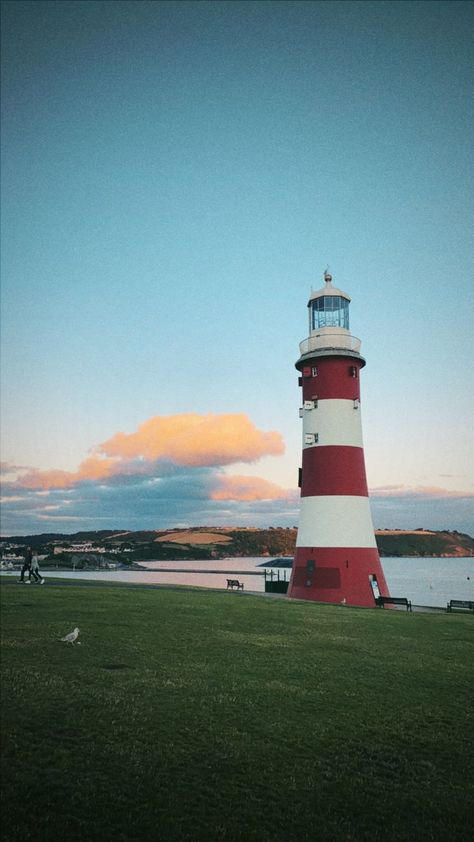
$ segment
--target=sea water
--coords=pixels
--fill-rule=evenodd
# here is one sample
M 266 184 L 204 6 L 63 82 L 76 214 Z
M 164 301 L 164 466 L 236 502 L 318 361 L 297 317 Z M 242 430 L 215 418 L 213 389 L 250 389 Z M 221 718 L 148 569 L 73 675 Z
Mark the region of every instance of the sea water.
M 168 584 L 221 589 L 226 588 L 227 578 L 238 578 L 248 592 L 265 592 L 264 569 L 289 580 L 291 570 L 287 568 L 272 568 L 271 557 L 267 560 L 261 557 L 239 557 L 214 560 L 190 560 L 144 561 L 142 570 L 73 571 L 44 568 L 44 577 L 75 578 L 81 580 L 111 581 L 138 584 Z M 435 607 L 445 607 L 451 599 L 474 600 L 474 558 L 427 558 L 406 557 L 402 558 L 382 558 L 381 562 L 391 596 L 406 597 L 414 604 Z M 2 574 L 18 577 L 18 570 Z
M 405 596 L 415 604 L 420 605 L 445 607 L 451 599 L 468 600 L 474 601 L 474 558 L 382 558 L 381 561 L 389 590 L 392 596 Z

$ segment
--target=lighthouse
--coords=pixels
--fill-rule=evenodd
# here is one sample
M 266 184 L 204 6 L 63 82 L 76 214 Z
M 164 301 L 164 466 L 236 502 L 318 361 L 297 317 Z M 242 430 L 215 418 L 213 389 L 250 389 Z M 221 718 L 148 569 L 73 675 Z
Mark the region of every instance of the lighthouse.
M 309 336 L 300 345 L 300 356 L 295 366 L 300 373 L 299 383 L 302 388 L 302 466 L 300 470 L 301 506 L 295 556 L 288 592 L 289 597 L 325 602 L 370 607 L 374 607 L 378 595 L 389 595 L 379 557 L 370 510 L 362 437 L 360 385 L 360 373 L 366 362 L 360 354 L 360 341 L 349 332 L 350 297 L 332 284 L 332 276 L 326 271 L 322 289 L 312 293 L 308 303 L 309 319 Z

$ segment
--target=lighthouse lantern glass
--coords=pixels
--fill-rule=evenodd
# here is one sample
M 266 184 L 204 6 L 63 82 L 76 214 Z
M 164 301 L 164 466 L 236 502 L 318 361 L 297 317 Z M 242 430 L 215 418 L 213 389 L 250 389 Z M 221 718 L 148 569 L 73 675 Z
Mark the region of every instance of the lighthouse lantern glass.
M 340 327 L 345 329 L 349 329 L 349 301 L 341 296 L 330 296 L 324 295 L 311 300 L 311 330 L 326 327 Z

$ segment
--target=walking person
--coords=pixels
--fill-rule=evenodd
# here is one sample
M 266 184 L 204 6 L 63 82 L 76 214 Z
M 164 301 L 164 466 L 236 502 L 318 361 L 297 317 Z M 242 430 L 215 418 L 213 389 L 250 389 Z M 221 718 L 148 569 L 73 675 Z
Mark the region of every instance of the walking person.
M 31 575 L 32 555 L 32 551 L 31 547 L 27 546 L 24 554 L 24 558 L 23 565 L 21 571 L 21 576 L 19 582 L 24 584 L 25 580 L 25 573 L 28 572 L 28 578 L 25 583 L 31 583 Z
M 40 573 L 39 568 L 39 564 L 38 555 L 36 551 L 35 551 L 32 557 L 31 566 L 31 573 L 34 578 L 36 582 L 40 583 L 42 586 L 44 583 L 44 579 Z

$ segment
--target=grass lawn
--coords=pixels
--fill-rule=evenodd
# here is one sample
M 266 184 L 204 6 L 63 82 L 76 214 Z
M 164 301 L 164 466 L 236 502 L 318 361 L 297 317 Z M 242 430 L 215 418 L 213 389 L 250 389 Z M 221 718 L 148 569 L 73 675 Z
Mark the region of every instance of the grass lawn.
M 460 614 L 412 614 L 391 610 L 362 610 L 213 591 L 60 585 L 49 580 L 45 587 L 20 585 L 3 580 L 1 591 L 2 743 L 2 829 L 4 842 L 109 841 L 241 840 L 245 842 L 294 842 L 338 840 L 467 840 L 472 838 L 474 782 L 473 761 L 474 617 Z M 78 625 L 82 646 L 61 643 L 58 639 Z

